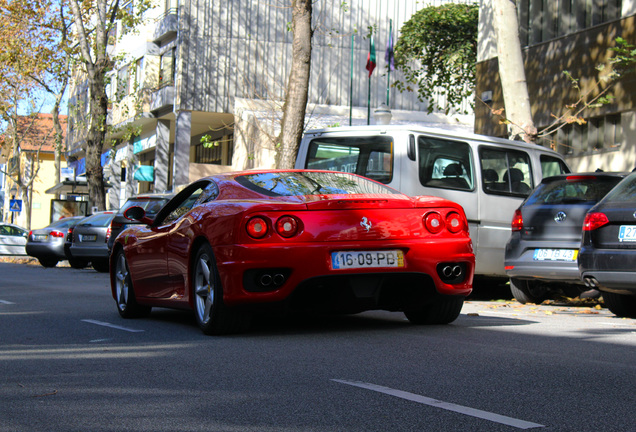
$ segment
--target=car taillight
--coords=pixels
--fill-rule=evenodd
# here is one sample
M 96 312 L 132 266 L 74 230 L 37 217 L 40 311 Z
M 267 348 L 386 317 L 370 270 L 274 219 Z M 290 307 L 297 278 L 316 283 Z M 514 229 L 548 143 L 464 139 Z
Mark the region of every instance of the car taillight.
M 464 219 L 460 214 L 455 212 L 450 212 L 446 217 L 446 226 L 448 230 L 452 233 L 457 233 L 463 230 L 465 227 Z
M 583 231 L 592 231 L 597 229 L 609 223 L 609 219 L 607 217 L 604 213 L 594 212 L 596 213 L 589 213 L 585 216 L 583 227 Z
M 514 213 L 511 225 L 513 233 L 515 231 L 521 231 L 523 228 L 523 218 L 521 210 L 517 209 Z
M 299 223 L 297 219 L 291 216 L 282 216 L 277 220 L 276 225 L 276 232 L 283 237 L 288 238 L 292 237 L 298 233 L 299 227 Z
M 107 229 L 105 237 L 105 242 L 107 242 L 112 233 L 112 229 L 110 225 Z
M 432 233 L 435 234 L 439 233 L 444 227 L 444 220 L 440 214 L 435 212 L 430 212 L 424 216 L 424 224 L 427 230 Z
M 70 242 L 73 242 L 73 234 L 74 228 L 72 227 L 68 229 L 67 236 L 66 240 Z
M 52 237 L 59 238 L 63 238 L 65 234 L 59 231 L 51 231 L 49 235 Z
M 268 226 L 266 221 L 261 217 L 254 217 L 248 221 L 246 228 L 249 236 L 256 239 L 260 239 L 266 236 L 268 232 Z
M 29 231 L 28 237 L 31 238 L 32 238 L 33 233 L 32 229 L 31 231 Z

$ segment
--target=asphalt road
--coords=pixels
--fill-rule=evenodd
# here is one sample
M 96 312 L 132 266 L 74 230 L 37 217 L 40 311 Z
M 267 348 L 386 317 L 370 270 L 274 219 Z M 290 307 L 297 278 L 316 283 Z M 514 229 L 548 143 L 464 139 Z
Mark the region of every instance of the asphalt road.
M 447 326 L 412 326 L 400 313 L 372 312 L 353 316 L 260 320 L 250 333 L 228 337 L 208 337 L 200 333 L 190 313 L 156 309 L 148 319 L 121 320 L 109 292 L 108 276 L 90 269 L 80 270 L 0 263 L 0 431 L 474 431 L 509 431 L 528 429 L 559 431 L 636 431 L 636 320 L 616 318 L 604 308 L 523 305 L 513 302 L 469 301 L 458 320 Z

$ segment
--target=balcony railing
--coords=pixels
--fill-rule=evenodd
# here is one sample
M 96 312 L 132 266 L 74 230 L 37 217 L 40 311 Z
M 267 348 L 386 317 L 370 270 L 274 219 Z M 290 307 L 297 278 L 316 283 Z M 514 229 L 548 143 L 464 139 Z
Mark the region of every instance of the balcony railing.
M 153 42 L 158 43 L 171 38 L 177 34 L 178 26 L 178 9 L 176 8 L 169 9 L 163 14 L 156 19 L 156 24 L 155 29 L 153 35 Z

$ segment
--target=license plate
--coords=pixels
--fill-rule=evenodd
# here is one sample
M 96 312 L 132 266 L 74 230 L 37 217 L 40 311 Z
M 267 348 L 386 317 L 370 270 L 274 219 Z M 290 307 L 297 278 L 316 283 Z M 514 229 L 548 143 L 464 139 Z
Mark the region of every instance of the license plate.
M 81 235 L 80 237 L 80 241 L 85 242 L 91 242 L 96 241 L 96 235 Z
M 636 226 L 620 226 L 618 237 L 619 241 L 624 242 L 636 242 Z
M 34 235 L 34 240 L 37 241 L 43 241 L 47 239 L 48 235 L 44 234 L 38 234 Z
M 534 252 L 533 259 L 536 260 L 542 261 L 546 260 L 551 261 L 576 261 L 578 254 L 578 250 L 560 249 L 536 249 Z
M 331 257 L 332 269 L 338 269 L 381 268 L 399 268 L 404 267 L 404 256 L 402 250 L 384 250 L 382 251 L 346 251 L 332 252 Z

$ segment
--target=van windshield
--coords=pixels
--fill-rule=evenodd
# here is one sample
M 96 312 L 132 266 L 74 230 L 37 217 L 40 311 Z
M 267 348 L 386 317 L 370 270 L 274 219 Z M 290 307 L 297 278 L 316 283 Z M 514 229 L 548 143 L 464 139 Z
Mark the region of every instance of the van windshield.
M 308 157 L 305 168 L 323 170 L 348 172 L 364 176 L 385 184 L 391 183 L 393 176 L 393 138 L 388 136 L 373 136 L 369 137 L 359 137 L 335 138 L 321 137 L 310 141 Z

